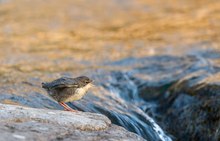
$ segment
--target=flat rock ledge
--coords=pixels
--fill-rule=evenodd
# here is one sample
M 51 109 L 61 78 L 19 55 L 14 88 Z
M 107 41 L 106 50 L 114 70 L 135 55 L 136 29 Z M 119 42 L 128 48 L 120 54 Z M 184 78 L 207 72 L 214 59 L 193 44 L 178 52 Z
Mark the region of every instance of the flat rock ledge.
M 84 112 L 71 112 L 55 110 L 43 109 L 37 109 L 19 106 L 0 104 L 0 130 L 1 136 L 0 141 L 3 140 L 11 141 L 26 140 L 30 141 L 33 140 L 42 140 L 40 141 L 49 140 L 64 140 L 97 141 L 101 140 L 106 141 L 112 141 L 117 140 L 124 141 L 122 140 L 131 141 L 140 141 L 144 140 L 144 139 L 135 134 L 128 131 L 121 127 L 111 124 L 111 121 L 105 116 L 100 114 Z

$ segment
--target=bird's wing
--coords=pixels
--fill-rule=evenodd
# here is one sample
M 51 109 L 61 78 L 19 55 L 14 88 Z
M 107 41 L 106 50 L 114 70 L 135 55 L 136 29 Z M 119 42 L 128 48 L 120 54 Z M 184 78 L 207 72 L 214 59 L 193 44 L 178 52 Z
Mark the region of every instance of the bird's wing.
M 51 81 L 51 85 L 50 88 L 55 89 L 72 87 L 73 88 L 78 88 L 79 86 L 75 80 L 70 78 L 64 77 L 53 81 L 52 83 Z

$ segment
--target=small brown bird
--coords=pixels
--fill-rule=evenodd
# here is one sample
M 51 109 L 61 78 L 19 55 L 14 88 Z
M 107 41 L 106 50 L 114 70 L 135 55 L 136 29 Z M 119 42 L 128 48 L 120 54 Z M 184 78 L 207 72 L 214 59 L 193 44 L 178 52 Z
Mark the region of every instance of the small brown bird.
M 58 102 L 59 104 L 65 108 L 65 110 L 74 112 L 77 110 L 74 110 L 67 105 L 66 102 L 69 102 L 81 99 L 86 93 L 87 92 L 89 88 L 93 86 L 92 82 L 94 82 L 91 79 L 85 76 L 79 76 L 81 77 L 74 78 L 62 77 L 51 82 L 47 83 L 42 83 L 42 88 L 44 88 L 52 98 Z

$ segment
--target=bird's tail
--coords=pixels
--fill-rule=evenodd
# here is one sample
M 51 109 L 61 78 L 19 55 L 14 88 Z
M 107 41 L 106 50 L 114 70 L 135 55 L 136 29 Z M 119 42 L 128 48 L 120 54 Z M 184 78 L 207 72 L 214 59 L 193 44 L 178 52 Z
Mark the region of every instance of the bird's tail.
M 42 82 L 42 88 L 47 89 L 48 87 L 47 88 L 47 83 Z

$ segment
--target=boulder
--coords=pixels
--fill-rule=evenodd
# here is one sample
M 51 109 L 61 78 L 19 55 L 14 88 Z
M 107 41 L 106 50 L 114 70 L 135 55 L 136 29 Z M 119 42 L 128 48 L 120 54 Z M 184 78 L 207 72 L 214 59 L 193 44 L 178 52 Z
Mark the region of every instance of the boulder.
M 129 132 L 123 128 L 112 124 L 110 120 L 106 117 L 100 114 L 91 113 L 85 112 L 72 112 L 55 110 L 41 109 L 37 109 L 19 106 L 3 104 L 0 104 L 0 124 L 1 140 L 13 141 L 16 140 L 29 140 L 27 141 L 36 140 L 83 140 L 90 141 L 101 140 L 105 141 L 110 140 L 112 141 L 117 140 L 125 140 L 127 141 L 132 140 L 143 141 L 144 139 L 140 137 L 133 133 Z

